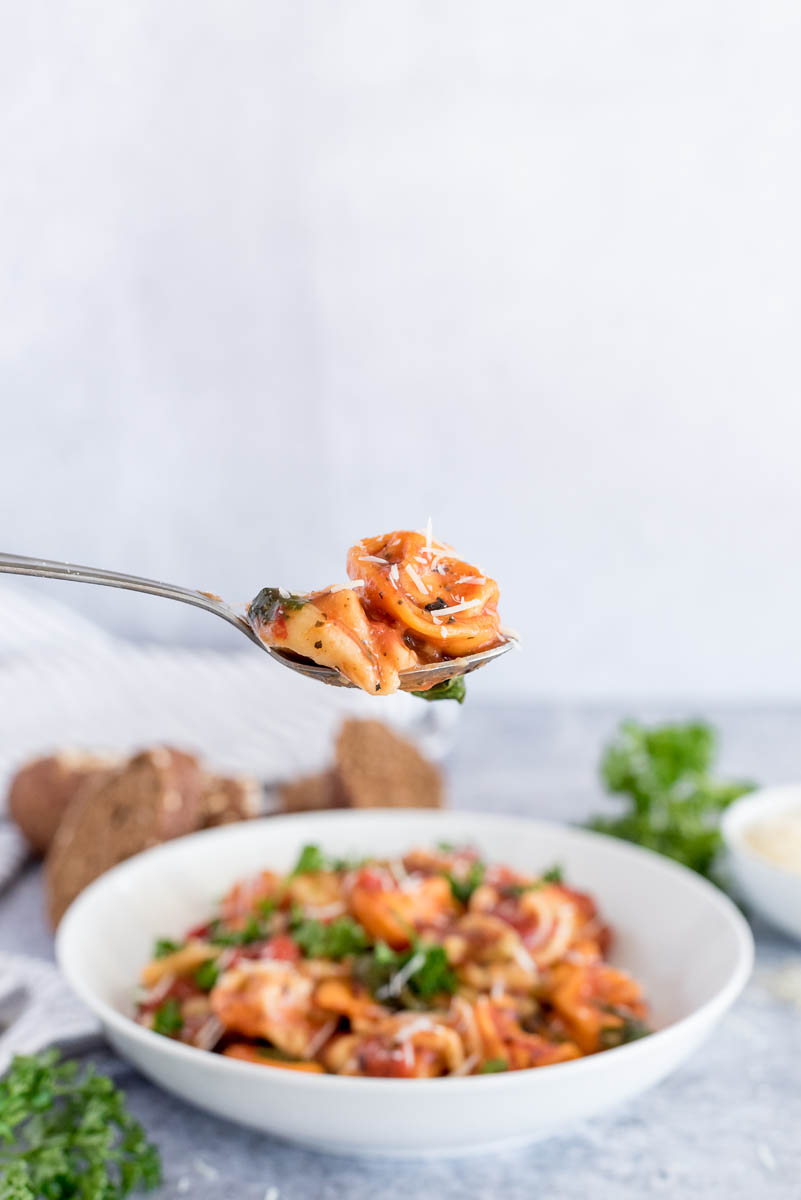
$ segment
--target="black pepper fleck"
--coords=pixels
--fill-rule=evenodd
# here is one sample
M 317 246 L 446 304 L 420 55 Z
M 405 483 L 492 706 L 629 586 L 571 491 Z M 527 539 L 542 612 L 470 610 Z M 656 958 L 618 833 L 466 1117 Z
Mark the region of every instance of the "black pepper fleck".
M 323 644 L 321 640 L 314 643 L 314 647 L 319 650 L 320 649 L 322 649 Z

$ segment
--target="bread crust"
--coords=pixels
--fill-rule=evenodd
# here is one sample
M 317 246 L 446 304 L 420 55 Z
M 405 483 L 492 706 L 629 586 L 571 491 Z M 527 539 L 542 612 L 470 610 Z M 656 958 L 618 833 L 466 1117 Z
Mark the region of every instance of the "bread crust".
M 9 814 L 25 837 L 34 853 L 44 855 L 52 842 L 63 815 L 72 799 L 89 777 L 99 770 L 105 770 L 120 761 L 117 757 L 76 750 L 64 750 L 54 754 L 37 758 L 23 765 L 12 779 L 7 800 Z
M 47 913 L 52 926 L 56 926 L 71 902 L 88 884 L 112 866 L 149 847 L 193 831 L 199 827 L 205 775 L 195 757 L 165 746 L 136 754 L 128 763 L 109 771 L 98 771 L 87 778 L 69 803 L 47 856 L 45 867 L 45 889 Z

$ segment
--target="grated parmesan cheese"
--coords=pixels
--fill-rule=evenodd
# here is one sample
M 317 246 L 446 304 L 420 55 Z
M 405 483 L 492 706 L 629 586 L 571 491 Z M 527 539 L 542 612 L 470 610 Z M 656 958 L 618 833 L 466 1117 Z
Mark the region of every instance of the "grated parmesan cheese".
M 329 904 L 320 906 L 312 905 L 306 905 L 304 908 L 304 916 L 311 919 L 324 920 L 338 917 L 346 912 L 346 907 L 342 902 L 336 901 Z
M 324 1024 L 310 1040 L 306 1047 L 305 1056 L 308 1058 L 313 1058 L 337 1028 L 337 1021 L 333 1019 Z
M 364 555 L 359 558 L 359 562 L 369 562 L 387 565 L 387 559 L 373 555 Z
M 514 948 L 512 956 L 521 968 L 531 974 L 537 974 L 537 969 L 535 963 L 522 944 L 517 944 Z
M 435 1026 L 434 1022 L 427 1016 L 419 1016 L 407 1021 L 395 1035 L 394 1039 L 396 1043 L 402 1043 L 420 1032 L 433 1030 Z
M 425 594 L 429 594 L 429 589 L 425 584 L 417 572 L 411 565 L 406 565 L 406 571 L 419 589 L 421 591 Z
M 467 601 L 463 601 L 455 605 L 447 606 L 442 607 L 436 610 L 436 615 L 439 619 L 444 615 L 472 609 L 477 607 L 481 607 L 484 603 L 483 598 L 477 598 Z
M 406 983 L 425 963 L 425 955 L 418 950 L 409 961 L 394 974 L 387 984 L 376 993 L 378 1000 L 399 995 Z
M 801 809 L 757 822 L 744 832 L 744 840 L 751 850 L 771 864 L 792 872 L 801 874 Z
M 330 588 L 329 591 L 332 594 L 345 590 L 354 590 L 366 587 L 364 580 L 357 580 L 355 581 L 350 581 Z

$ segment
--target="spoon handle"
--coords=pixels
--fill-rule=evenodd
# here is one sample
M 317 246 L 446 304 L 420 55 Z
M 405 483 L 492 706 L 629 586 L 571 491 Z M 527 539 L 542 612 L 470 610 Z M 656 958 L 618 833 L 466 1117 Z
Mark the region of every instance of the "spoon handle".
M 0 553 L 0 574 L 4 573 L 64 580 L 112 587 L 145 593 L 189 604 L 213 613 L 234 625 L 256 643 L 262 645 L 246 620 L 218 598 L 200 591 L 132 575 L 52 560 Z

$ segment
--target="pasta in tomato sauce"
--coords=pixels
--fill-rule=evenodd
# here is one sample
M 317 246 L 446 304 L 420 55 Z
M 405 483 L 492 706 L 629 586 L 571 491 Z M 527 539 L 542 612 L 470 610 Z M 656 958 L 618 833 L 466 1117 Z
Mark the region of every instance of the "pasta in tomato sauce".
M 298 596 L 273 588 L 263 589 L 249 607 L 250 622 L 265 643 L 299 654 L 319 664 L 337 669 L 352 683 L 370 693 L 390 694 L 402 686 L 401 673 L 419 666 L 478 653 L 505 642 L 497 612 L 499 586 L 428 533 L 398 531 L 377 537 L 361 539 L 347 554 L 348 584 Z
M 223 899 L 217 916 L 190 929 L 181 943 L 162 941 L 144 969 L 136 1019 L 150 1029 L 202 1049 L 256 1064 L 314 1073 L 421 1078 L 537 1068 L 601 1052 L 647 1034 L 647 1008 L 640 986 L 629 974 L 605 961 L 611 936 L 591 897 L 564 884 L 557 869 L 533 875 L 483 862 L 472 848 L 417 849 L 391 860 L 331 861 L 315 846 L 306 846 L 288 876 L 269 871 L 234 886 Z

